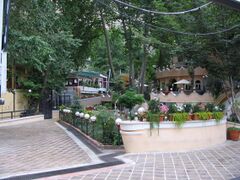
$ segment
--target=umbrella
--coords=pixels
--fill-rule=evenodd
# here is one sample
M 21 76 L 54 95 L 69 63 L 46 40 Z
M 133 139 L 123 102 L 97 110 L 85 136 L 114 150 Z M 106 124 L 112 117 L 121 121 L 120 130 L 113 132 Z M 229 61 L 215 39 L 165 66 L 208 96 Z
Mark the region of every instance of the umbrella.
M 175 84 L 190 84 L 190 81 L 183 79 L 181 80 L 180 80 L 174 83 Z

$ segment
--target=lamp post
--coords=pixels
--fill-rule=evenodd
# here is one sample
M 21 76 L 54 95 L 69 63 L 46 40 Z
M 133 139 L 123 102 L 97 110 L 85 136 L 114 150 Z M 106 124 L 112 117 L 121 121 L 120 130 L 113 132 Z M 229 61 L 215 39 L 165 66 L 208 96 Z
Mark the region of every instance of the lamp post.
M 32 97 L 30 97 L 32 90 L 30 89 L 28 89 L 29 96 L 28 99 L 28 108 L 29 112 L 30 110 L 31 104 L 30 106 L 31 101 L 30 98 Z
M 95 128 L 96 116 L 91 116 L 90 118 L 92 125 L 92 136 L 94 139 L 94 133 L 95 135 L 94 131 L 95 133 Z
M 80 127 L 83 132 L 83 121 L 84 113 L 80 113 L 79 116 L 81 121 L 80 122 Z
M 84 117 L 86 121 L 86 132 L 87 136 L 89 133 L 88 132 L 88 128 L 90 115 L 89 114 L 85 114 Z
M 15 105 L 16 101 L 16 96 L 15 98 L 16 90 L 15 89 L 11 89 L 13 90 L 11 91 L 13 95 L 13 110 L 14 116 L 15 118 L 15 113 L 16 109 Z

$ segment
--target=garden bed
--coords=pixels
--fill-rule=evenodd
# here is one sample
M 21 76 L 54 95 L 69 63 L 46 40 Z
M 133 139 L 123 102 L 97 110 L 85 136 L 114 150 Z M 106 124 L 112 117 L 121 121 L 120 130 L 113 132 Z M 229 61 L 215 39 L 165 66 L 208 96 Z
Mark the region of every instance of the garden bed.
M 214 120 L 196 121 L 186 121 L 181 128 L 177 127 L 175 123 L 170 121 L 161 122 L 152 126 L 149 122 L 129 121 L 122 121 L 120 124 L 121 133 L 124 145 L 126 152 L 136 153 L 141 152 L 157 151 L 166 152 L 172 152 L 170 151 L 179 152 L 193 150 L 210 147 L 216 145 L 224 143 L 226 140 L 226 119 L 222 119 L 222 120 L 218 122 Z

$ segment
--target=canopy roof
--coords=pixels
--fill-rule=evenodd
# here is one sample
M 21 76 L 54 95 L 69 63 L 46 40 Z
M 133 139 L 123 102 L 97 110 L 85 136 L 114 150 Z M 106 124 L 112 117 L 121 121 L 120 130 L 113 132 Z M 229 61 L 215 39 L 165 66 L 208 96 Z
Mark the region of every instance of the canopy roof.
M 175 84 L 190 84 L 190 81 L 183 79 L 181 80 L 180 80 L 174 83 Z
M 100 77 L 105 78 L 107 77 L 97 72 L 91 71 L 78 71 L 76 72 L 72 72 L 70 75 L 70 77 L 77 77 L 92 78 L 97 78 Z

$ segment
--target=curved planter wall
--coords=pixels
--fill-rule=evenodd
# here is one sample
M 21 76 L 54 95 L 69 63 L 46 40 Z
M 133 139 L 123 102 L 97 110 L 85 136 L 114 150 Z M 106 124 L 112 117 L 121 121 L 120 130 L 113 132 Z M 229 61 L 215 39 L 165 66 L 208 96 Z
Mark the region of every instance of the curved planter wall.
M 163 152 L 179 152 L 199 149 L 208 147 L 223 143 L 226 141 L 226 118 L 217 123 L 215 120 L 199 121 L 188 121 L 180 128 L 176 127 L 173 122 L 161 122 L 159 126 L 154 124 L 154 128 L 150 130 L 150 123 L 146 122 L 132 121 L 124 121 L 120 123 L 121 133 L 123 140 L 124 145 L 126 152 L 136 153 L 139 152 L 160 151 Z

